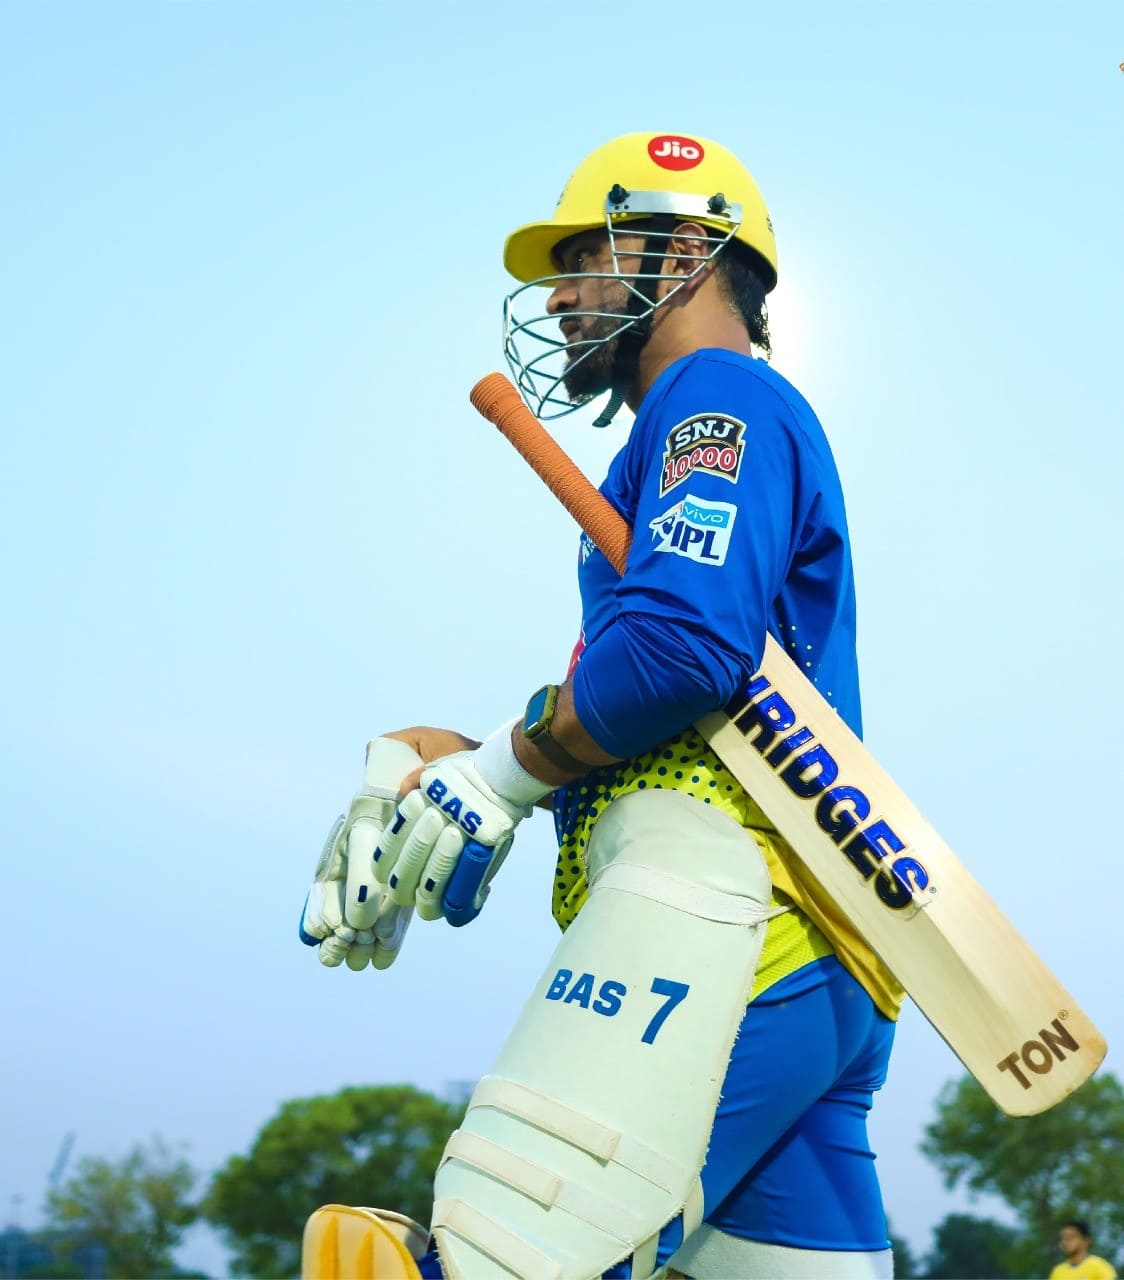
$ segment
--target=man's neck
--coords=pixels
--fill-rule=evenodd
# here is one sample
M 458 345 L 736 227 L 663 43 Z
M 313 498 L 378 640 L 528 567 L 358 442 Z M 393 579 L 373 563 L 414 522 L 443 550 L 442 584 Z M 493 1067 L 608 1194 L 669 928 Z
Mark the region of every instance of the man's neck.
M 642 350 L 637 375 L 627 400 L 630 408 L 635 412 L 657 378 L 675 362 L 701 349 L 722 349 L 748 356 L 753 352 L 746 329 L 731 316 L 728 323 L 723 316 L 720 322 L 705 326 L 693 325 L 689 333 L 662 332 L 678 326 L 660 325 L 654 331 Z

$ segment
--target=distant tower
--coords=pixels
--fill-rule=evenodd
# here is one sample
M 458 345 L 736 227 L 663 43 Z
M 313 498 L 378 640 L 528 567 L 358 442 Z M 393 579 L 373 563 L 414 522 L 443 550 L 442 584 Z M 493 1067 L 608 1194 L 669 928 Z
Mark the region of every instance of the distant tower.
M 48 1193 L 55 1191 L 60 1182 L 77 1135 L 71 1130 L 65 1134 L 55 1161 L 48 1175 L 47 1181 Z

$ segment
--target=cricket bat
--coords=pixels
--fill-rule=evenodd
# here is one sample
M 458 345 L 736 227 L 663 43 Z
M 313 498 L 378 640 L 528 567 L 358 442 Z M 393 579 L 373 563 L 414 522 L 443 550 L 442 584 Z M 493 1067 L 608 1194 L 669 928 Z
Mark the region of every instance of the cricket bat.
M 1085 1013 L 928 822 L 771 636 L 767 636 L 763 662 L 749 685 L 724 711 L 707 714 L 696 727 L 791 847 L 805 878 L 817 881 L 896 978 L 968 1070 L 1004 1112 L 1013 1116 L 1038 1114 L 1063 1100 L 1093 1074 L 1106 1052 L 1105 1040 Z M 472 405 L 510 440 L 619 572 L 624 570 L 631 533 L 626 523 L 540 424 L 505 377 L 494 372 L 471 390 Z

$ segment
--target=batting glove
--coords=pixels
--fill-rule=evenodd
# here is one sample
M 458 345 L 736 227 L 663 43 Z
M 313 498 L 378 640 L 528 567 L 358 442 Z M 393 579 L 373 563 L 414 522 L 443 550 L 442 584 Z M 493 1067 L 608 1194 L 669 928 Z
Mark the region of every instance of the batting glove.
M 376 875 L 373 855 L 383 831 L 395 813 L 401 780 L 424 763 L 410 747 L 396 739 L 378 738 L 368 746 L 364 785 L 354 798 L 347 815 L 337 819 L 328 835 L 300 920 L 300 938 L 308 945 L 318 947 L 320 963 L 333 968 L 345 962 L 350 969 L 361 970 L 369 963 L 383 970 L 396 960 L 412 915 L 412 907 L 393 901 Z
M 490 736 L 477 750 L 453 753 L 430 764 L 422 773 L 418 790 L 404 797 L 385 831 L 374 854 L 376 873 L 393 901 L 404 907 L 415 906 L 422 919 L 433 920 L 445 916 L 452 923 L 464 923 L 478 914 L 493 878 L 510 849 L 516 825 L 530 814 L 534 804 L 554 788 L 526 772 L 516 761 L 511 743 L 512 721 Z M 457 884 L 459 900 L 452 904 L 446 899 L 451 880 Z

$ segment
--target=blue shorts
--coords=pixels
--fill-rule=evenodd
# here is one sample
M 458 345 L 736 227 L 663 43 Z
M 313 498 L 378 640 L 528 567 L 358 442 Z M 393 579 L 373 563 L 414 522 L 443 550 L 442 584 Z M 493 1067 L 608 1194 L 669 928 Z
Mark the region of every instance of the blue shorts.
M 873 1252 L 889 1248 L 883 1204 L 865 1125 L 874 1092 L 883 1085 L 895 1027 L 834 956 L 810 963 L 768 989 L 748 1006 L 729 1064 L 702 1174 L 705 1222 L 734 1236 L 797 1248 Z M 662 1234 L 659 1261 L 666 1262 L 682 1242 L 681 1224 L 673 1221 Z

